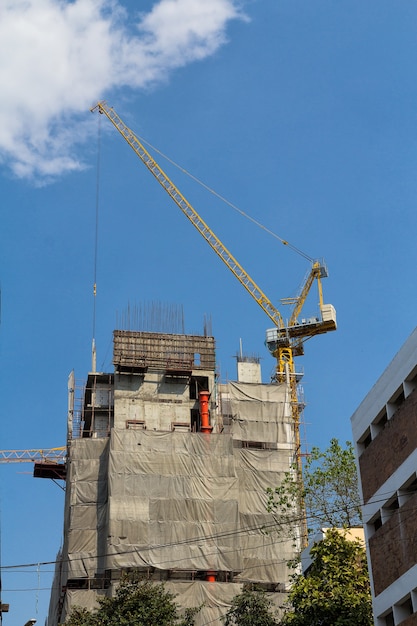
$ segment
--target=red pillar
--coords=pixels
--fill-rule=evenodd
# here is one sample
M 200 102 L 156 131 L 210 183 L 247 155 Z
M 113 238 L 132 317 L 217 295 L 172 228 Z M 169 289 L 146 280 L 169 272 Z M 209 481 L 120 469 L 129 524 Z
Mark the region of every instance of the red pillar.
M 199 394 L 200 411 L 201 425 L 201 432 L 206 433 L 211 433 L 212 429 L 209 418 L 209 405 L 210 391 L 200 391 Z

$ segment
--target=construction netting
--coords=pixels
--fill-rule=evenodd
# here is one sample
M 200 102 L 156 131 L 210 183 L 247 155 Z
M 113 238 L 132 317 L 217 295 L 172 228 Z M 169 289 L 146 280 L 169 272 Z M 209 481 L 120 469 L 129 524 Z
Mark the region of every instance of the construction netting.
M 230 382 L 227 386 L 233 424 L 232 432 L 233 438 L 247 442 L 261 442 L 274 444 L 282 449 L 292 448 L 294 444 L 293 424 L 291 418 L 288 386 L 284 384 L 265 385 L 259 384 Z
M 105 534 L 107 517 L 108 483 L 108 451 L 109 443 L 108 439 L 81 439 L 74 441 L 71 449 L 69 471 L 69 480 L 67 484 L 65 519 L 67 529 L 64 546 L 67 551 L 68 579 L 77 579 L 90 576 L 104 565 L 106 548 Z
M 163 585 L 167 591 L 175 595 L 175 601 L 180 609 L 197 607 L 201 608 L 195 619 L 195 626 L 212 626 L 224 624 L 224 618 L 230 609 L 233 598 L 241 592 L 243 585 L 236 583 L 210 583 L 201 581 L 179 582 L 168 581 Z M 85 590 L 68 590 L 64 602 L 64 612 L 68 614 L 73 606 L 82 606 L 90 610 L 98 608 L 97 598 L 104 595 L 105 591 Z M 266 594 L 276 609 L 282 608 L 283 594 L 270 593 Z M 107 595 L 114 595 L 114 589 L 113 584 L 108 590 Z
M 225 615 L 232 599 L 241 590 L 243 581 L 270 584 L 283 593 L 287 588 L 289 579 L 287 563 L 294 555 L 293 539 L 284 535 L 273 515 L 267 511 L 267 488 L 276 486 L 293 462 L 295 439 L 287 386 L 283 384 L 230 383 L 226 386 L 231 420 L 230 432 L 212 434 L 173 431 L 165 432 L 112 428 L 109 440 L 80 439 L 71 442 L 65 517 L 66 533 L 61 580 L 93 579 L 98 573 L 119 571 L 131 568 L 150 573 L 164 572 L 170 589 L 177 594 L 177 601 L 182 607 L 204 604 L 195 624 L 221 624 L 220 617 Z M 64 615 L 75 603 L 90 609 L 95 606 L 96 593 L 89 589 L 66 589 Z M 197 579 L 200 572 L 215 572 L 216 583 Z M 278 604 L 283 602 L 282 593 L 271 595 Z M 57 626 L 51 618 L 48 626 Z

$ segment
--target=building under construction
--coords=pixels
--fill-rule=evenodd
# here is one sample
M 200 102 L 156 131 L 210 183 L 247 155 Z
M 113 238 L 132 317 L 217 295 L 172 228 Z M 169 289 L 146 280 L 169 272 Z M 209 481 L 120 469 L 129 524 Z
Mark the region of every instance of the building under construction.
M 222 624 L 232 599 L 247 582 L 259 583 L 269 594 L 278 608 L 283 604 L 289 580 L 287 563 L 294 555 L 293 541 L 277 531 L 277 521 L 266 509 L 266 489 L 277 485 L 294 462 L 296 440 L 289 385 L 285 383 L 262 384 L 259 358 L 238 358 L 238 381 L 219 385 L 216 379 L 215 342 L 212 336 L 123 331 L 114 331 L 113 373 L 90 373 L 84 389 L 82 407 L 77 408 L 73 375 L 69 380 L 68 445 L 63 548 L 59 554 L 47 626 L 62 624 L 75 604 L 92 610 L 99 595 L 111 595 L 123 571 L 135 570 L 156 581 L 164 581 L 167 589 L 175 593 L 180 607 L 204 605 L 195 624 Z

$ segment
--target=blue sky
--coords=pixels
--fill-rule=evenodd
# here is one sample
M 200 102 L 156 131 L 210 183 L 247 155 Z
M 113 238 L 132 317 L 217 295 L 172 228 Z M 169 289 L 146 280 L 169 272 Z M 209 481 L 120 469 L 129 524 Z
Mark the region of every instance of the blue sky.
M 100 173 L 97 185 L 97 153 L 99 118 L 88 109 L 104 97 L 136 132 L 236 206 L 315 259 L 325 257 L 330 275 L 323 283 L 324 299 L 337 308 L 339 331 L 310 340 L 298 365 L 304 369 L 306 442 L 325 448 L 331 438 L 351 439 L 349 417 L 415 326 L 416 147 L 417 4 L 411 0 L 328 1 L 274 0 L 166 0 L 137 2 L 95 0 L 1 1 L 0 62 L 0 191 L 1 195 L 0 266 L 2 309 L 0 333 L 1 449 L 47 448 L 66 444 L 67 377 L 72 368 L 81 383 L 90 369 L 93 319 L 94 243 L 97 188 L 99 201 L 96 319 L 97 368 L 110 371 L 112 332 L 125 309 L 154 302 L 183 306 L 186 332 L 202 332 L 204 317 L 211 316 L 221 378 L 235 377 L 235 355 L 242 339 L 244 352 L 261 356 L 264 381 L 268 380 L 275 364 L 263 344 L 268 318 L 204 242 L 105 118 L 100 118 Z M 157 157 L 159 161 L 198 211 L 274 303 L 296 294 L 310 264 Z M 2 566 L 53 561 L 61 544 L 63 492 L 52 482 L 32 479 L 30 464 L 0 466 Z M 52 566 L 3 570 L 3 601 L 11 604 L 3 624 L 22 625 L 32 616 L 43 622 L 47 612 Z M 317 311 L 314 296 L 305 313 Z

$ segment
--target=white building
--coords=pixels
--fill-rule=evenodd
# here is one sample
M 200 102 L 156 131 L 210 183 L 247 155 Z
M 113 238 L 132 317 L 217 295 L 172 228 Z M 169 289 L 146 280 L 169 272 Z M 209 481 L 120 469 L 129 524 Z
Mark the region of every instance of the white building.
M 409 626 L 417 624 L 417 393 L 417 328 L 405 343 L 362 402 L 351 418 L 352 431 L 356 450 L 362 495 L 365 534 L 372 589 L 375 626 Z

